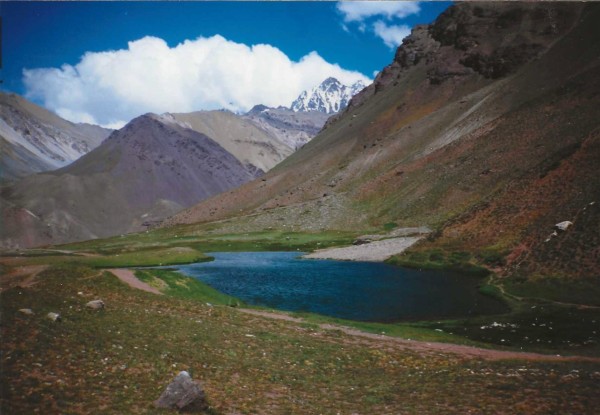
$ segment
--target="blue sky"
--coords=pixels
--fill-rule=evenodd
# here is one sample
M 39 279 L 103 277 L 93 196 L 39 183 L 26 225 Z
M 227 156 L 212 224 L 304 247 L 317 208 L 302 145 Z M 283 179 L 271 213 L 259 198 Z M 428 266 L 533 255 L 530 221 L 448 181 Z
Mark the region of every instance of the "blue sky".
M 390 63 L 401 38 L 415 24 L 432 22 L 450 4 L 446 2 L 383 2 L 378 4 L 319 2 L 0 2 L 0 11 L 2 15 L 3 89 L 21 94 L 74 121 L 94 122 L 106 125 L 122 123 L 139 112 L 167 110 L 171 112 L 222 107 L 242 112 L 257 103 L 288 105 L 289 98 L 318 79 L 333 75 L 348 82 L 362 78 L 373 78 L 374 73 Z M 207 56 L 208 62 L 219 61 L 213 69 L 198 60 L 198 56 Z M 195 98 L 183 98 L 187 91 L 195 91 Z M 251 48 L 260 43 L 269 47 Z M 164 104 L 153 103 L 163 97 Z M 258 92 L 258 85 L 268 92 Z

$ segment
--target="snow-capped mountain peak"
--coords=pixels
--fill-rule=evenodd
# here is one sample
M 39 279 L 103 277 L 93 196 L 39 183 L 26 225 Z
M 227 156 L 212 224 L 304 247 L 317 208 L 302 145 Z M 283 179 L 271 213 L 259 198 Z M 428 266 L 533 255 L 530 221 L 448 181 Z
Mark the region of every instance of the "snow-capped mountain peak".
M 349 86 L 343 84 L 335 78 L 329 77 L 320 84 L 308 91 L 304 91 L 291 105 L 291 109 L 296 112 L 302 112 L 317 111 L 329 114 L 336 113 L 345 108 L 352 97 L 366 86 L 361 80 Z

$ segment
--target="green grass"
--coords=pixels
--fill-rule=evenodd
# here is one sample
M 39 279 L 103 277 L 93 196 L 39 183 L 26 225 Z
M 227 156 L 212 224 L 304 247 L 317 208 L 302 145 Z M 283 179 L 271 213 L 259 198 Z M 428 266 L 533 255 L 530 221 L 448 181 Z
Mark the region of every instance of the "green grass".
M 53 267 L 41 274 L 36 285 L 28 288 L 17 287 L 0 292 L 2 375 L 0 379 L 0 403 L 4 414 L 61 413 L 167 414 L 172 412 L 155 410 L 152 403 L 180 370 L 187 370 L 203 383 L 212 414 L 291 413 L 313 414 L 356 413 L 592 413 L 600 404 L 595 373 L 600 371 L 600 364 L 588 362 L 486 361 L 442 353 L 422 353 L 391 343 L 349 336 L 336 330 L 322 330 L 313 322 L 298 324 L 247 315 L 234 308 L 216 305 L 211 307 L 176 289 L 169 294 L 161 296 L 129 288 L 112 275 L 80 264 L 66 264 Z M 102 298 L 107 306 L 99 311 L 86 308 L 85 302 Z M 44 316 L 50 311 L 62 313 L 62 323 L 53 323 Z M 178 284 L 166 272 L 155 274 L 169 286 Z M 32 308 L 36 315 L 28 316 L 18 312 L 19 308 Z
M 160 290 L 160 291 L 169 296 L 197 301 L 203 303 L 210 303 L 216 305 L 225 305 L 235 307 L 245 305 L 242 301 L 234 297 L 222 293 L 194 278 L 188 277 L 172 270 L 164 269 L 146 269 L 144 270 L 137 270 L 135 274 L 137 278 Z
M 292 313 L 292 315 L 303 318 L 309 323 L 316 325 L 323 324 L 332 324 L 352 328 L 369 333 L 378 334 L 383 334 L 388 336 L 421 341 L 426 341 L 443 342 L 483 347 L 487 347 L 484 343 L 476 342 L 462 336 L 454 335 L 448 332 L 438 331 L 434 329 L 420 327 L 418 324 L 410 323 L 385 323 L 367 322 L 347 320 L 309 313 Z
M 468 252 L 447 252 L 441 249 L 432 249 L 430 250 L 412 250 L 392 257 L 386 261 L 391 264 L 410 268 L 423 269 L 448 270 L 458 271 L 467 274 L 481 277 L 489 275 L 489 271 L 485 268 L 477 264 L 473 257 Z
M 308 251 L 331 246 L 350 245 L 361 232 L 335 231 L 311 232 L 291 232 L 275 230 L 267 230 L 258 232 L 227 234 L 213 232 L 209 225 L 188 225 L 165 229 L 159 229 L 151 232 L 126 235 L 109 239 L 88 241 L 60 246 L 60 249 L 92 252 L 110 255 L 135 250 L 153 249 L 175 247 L 188 247 L 205 252 L 248 251 Z
M 385 223 L 383 226 L 384 231 L 386 231 L 388 232 L 393 230 L 398 227 L 398 224 L 394 222 L 388 222 L 390 223 Z
M 585 355 L 596 356 L 600 355 L 600 310 L 594 309 L 579 309 L 575 307 L 568 307 L 547 303 L 524 302 L 520 304 L 510 313 L 503 315 L 479 317 L 449 321 L 427 322 L 416 323 L 418 327 L 429 329 L 439 329 L 480 343 L 484 343 L 491 347 L 508 347 L 512 349 L 564 355 Z
M 85 257 L 82 259 L 78 259 L 78 262 L 97 268 L 155 266 L 192 263 L 211 260 L 211 257 L 205 255 L 201 252 L 190 248 L 166 248 L 168 249 L 145 250 L 133 252 L 128 252 L 106 256 L 92 257 Z
M 572 281 L 555 278 L 546 278 L 534 280 L 520 280 L 516 278 L 512 278 L 504 283 L 506 289 L 508 293 L 521 297 L 525 297 L 535 299 L 542 299 L 560 302 L 587 305 L 600 306 L 600 286 L 599 282 L 594 280 Z
M 105 255 L 78 255 L 72 254 L 68 255 L 48 256 L 44 255 L 40 256 L 34 255 L 25 256 L 30 264 L 53 264 L 70 263 L 84 265 L 95 268 L 109 268 L 132 267 L 155 266 L 182 264 L 199 262 L 212 260 L 212 258 L 197 250 L 187 247 L 173 247 L 171 248 L 145 249 L 136 251 L 116 253 Z

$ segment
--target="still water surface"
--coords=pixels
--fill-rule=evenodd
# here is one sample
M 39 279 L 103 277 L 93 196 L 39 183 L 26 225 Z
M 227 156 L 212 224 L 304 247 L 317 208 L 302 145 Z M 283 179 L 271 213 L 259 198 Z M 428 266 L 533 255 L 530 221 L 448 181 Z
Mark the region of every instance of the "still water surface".
M 448 271 L 423 271 L 397 267 L 381 263 L 355 262 L 299 259 L 299 252 L 237 252 L 233 253 L 211 253 L 215 261 L 178 266 L 182 273 L 197 278 L 218 290 L 241 299 L 247 303 L 290 311 L 305 311 L 352 320 L 387 322 L 407 320 L 457 317 L 500 313 L 508 310 L 502 302 L 478 292 L 476 287 L 482 280 Z

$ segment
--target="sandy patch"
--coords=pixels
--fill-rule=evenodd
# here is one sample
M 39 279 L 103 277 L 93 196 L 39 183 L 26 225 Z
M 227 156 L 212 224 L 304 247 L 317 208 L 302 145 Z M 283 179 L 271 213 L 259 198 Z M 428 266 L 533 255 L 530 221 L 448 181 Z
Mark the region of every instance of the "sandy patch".
M 36 283 L 36 277 L 39 273 L 48 268 L 48 265 L 28 265 L 24 266 L 20 266 L 10 269 L 10 271 L 0 276 L 0 292 L 16 286 L 29 287 Z
M 119 278 L 122 281 L 129 285 L 130 287 L 152 293 L 154 294 L 163 295 L 157 288 L 153 287 L 146 283 L 139 280 L 134 274 L 132 270 L 126 269 L 110 269 L 109 271 Z
M 314 259 L 327 259 L 344 260 L 361 261 L 380 262 L 385 260 L 392 256 L 402 252 L 414 244 L 422 238 L 420 235 L 413 237 L 405 237 L 393 238 L 372 242 L 365 244 L 339 248 L 334 248 L 319 250 L 303 256 L 303 258 Z

